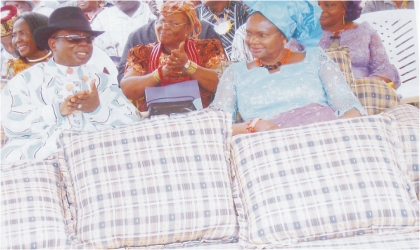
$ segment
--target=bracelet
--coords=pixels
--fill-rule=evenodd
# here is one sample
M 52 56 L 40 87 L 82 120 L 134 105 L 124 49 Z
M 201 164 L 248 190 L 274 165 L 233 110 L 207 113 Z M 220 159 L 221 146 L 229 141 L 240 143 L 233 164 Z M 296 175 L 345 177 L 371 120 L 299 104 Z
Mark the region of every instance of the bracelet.
M 395 83 L 393 82 L 388 82 L 387 85 L 392 88 L 395 89 L 396 89 Z
M 259 121 L 263 119 L 261 118 L 255 118 L 255 119 L 248 121 L 247 124 L 246 131 L 247 129 L 248 133 L 254 133 L 255 131 L 255 126 L 258 122 Z
M 161 65 L 159 68 L 158 66 L 157 72 L 158 70 L 158 75 L 161 82 L 162 78 L 163 80 L 164 78 L 162 71 L 162 67 L 163 68 Z
M 153 78 L 158 82 L 162 81 L 161 80 L 158 69 L 157 69 L 153 71 L 152 74 Z
M 189 66 L 186 70 L 186 73 L 189 75 L 191 75 L 195 73 L 198 67 L 198 66 L 195 62 L 191 61 L 190 60 Z

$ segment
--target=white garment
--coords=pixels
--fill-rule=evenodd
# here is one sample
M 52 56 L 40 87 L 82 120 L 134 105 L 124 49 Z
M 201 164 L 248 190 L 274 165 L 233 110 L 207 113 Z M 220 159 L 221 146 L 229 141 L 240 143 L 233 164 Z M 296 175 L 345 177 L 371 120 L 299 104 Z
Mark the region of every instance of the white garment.
M 35 7 L 32 11 L 33 12 L 39 13 L 44 15 L 48 17 L 49 17 L 54 10 L 53 8 L 47 7 L 45 2 L 44 1 L 40 1 L 39 5 Z
M 150 21 L 157 18 L 152 13 L 148 5 L 142 2 L 139 7 L 132 17 L 130 17 L 115 6 L 106 9 L 99 13 L 91 25 L 92 29 L 95 30 L 105 31 L 106 32 L 95 39 L 94 43 L 109 55 L 114 55 L 121 56 L 130 33 L 136 29 L 144 25 Z
M 1 71 L 1 76 L 5 76 L 7 72 L 7 68 L 6 63 L 8 59 L 14 59 L 13 55 L 12 55 L 6 51 L 6 49 L 2 46 L 4 45 L 0 45 L 1 46 L 0 49 L 1 65 L 0 63 Z
M 91 59 L 85 64 L 89 65 L 93 65 L 96 67 L 99 72 L 104 72 L 104 68 L 106 68 L 110 75 L 114 78 L 118 76 L 118 71 L 115 64 L 107 54 L 102 50 L 98 47 L 94 45 L 93 47 L 93 51 Z

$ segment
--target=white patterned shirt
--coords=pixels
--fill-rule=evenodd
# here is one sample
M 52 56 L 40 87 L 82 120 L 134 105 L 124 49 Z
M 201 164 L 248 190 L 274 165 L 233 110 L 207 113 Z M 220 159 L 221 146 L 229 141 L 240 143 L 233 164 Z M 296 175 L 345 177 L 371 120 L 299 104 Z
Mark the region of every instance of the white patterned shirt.
M 109 55 L 116 56 L 121 56 L 128 38 L 131 32 L 152 20 L 157 19 L 152 13 L 149 7 L 146 3 L 140 3 L 139 7 L 132 17 L 129 16 L 115 6 L 107 8 L 100 12 L 92 23 L 91 26 L 93 30 L 104 31 L 106 32 L 94 39 L 94 43 Z
M 66 129 L 77 131 L 95 131 L 119 126 L 132 123 L 138 120 L 135 107 L 131 104 L 119 88 L 116 78 L 100 72 L 93 66 L 84 65 L 73 68 L 73 74 L 66 73 L 66 67 L 55 63 L 53 58 L 46 62 L 37 64 L 23 71 L 10 80 L 1 93 L 1 121 L 5 132 L 9 139 L 6 145 L 0 151 L 2 160 L 13 161 L 36 158 L 44 159 L 58 151 L 56 141 L 61 131 Z M 92 112 L 75 111 L 71 115 L 65 116 L 61 115 L 59 105 L 64 99 L 78 91 L 90 89 L 90 82 L 95 78 L 101 104 Z M 88 77 L 84 82 L 82 79 L 84 75 Z M 68 88 L 70 84 L 72 89 Z

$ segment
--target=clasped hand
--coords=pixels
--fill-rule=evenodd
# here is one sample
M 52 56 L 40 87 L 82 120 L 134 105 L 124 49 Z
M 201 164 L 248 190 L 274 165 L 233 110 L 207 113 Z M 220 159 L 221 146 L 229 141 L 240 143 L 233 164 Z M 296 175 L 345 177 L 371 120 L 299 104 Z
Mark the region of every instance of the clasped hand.
M 179 47 L 179 49 L 172 50 L 166 65 L 163 66 L 162 71 L 163 75 L 166 77 L 169 75 L 173 74 L 174 71 L 180 71 L 184 70 L 184 66 L 188 61 L 189 60 L 187 55 L 185 51 L 185 42 L 182 42 Z
M 80 91 L 74 94 L 67 97 L 60 105 L 60 111 L 61 115 L 66 116 L 71 114 L 77 110 L 84 112 L 92 112 L 99 106 L 100 102 L 98 91 L 96 85 L 96 81 L 97 80 L 93 79 L 90 85 L 92 90 L 86 90 Z

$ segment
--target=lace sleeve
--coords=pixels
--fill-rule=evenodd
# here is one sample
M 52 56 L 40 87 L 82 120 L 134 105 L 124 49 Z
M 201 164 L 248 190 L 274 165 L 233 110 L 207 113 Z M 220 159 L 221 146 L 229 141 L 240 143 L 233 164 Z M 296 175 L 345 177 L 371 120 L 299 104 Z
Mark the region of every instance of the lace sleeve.
M 233 123 L 236 123 L 237 111 L 237 100 L 236 89 L 234 84 L 235 80 L 235 73 L 233 67 L 229 66 L 224 72 L 220 81 L 219 82 L 215 96 L 214 100 L 209 107 L 212 108 L 219 108 L 224 111 L 232 114 L 232 119 Z
M 365 110 L 359 101 L 355 96 L 347 83 L 343 74 L 340 70 L 337 64 L 332 61 L 329 56 L 322 52 L 319 57 L 320 62 L 319 67 L 319 72 L 320 78 L 323 84 L 326 94 L 328 103 L 334 110 L 337 117 L 341 117 L 345 113 L 350 110 L 354 108 L 358 109 L 362 115 L 367 115 Z
M 400 79 L 397 71 L 394 65 L 391 64 L 389 60 L 385 49 L 379 36 L 374 32 L 371 37 L 371 43 L 369 44 L 370 48 L 370 54 L 369 67 L 372 75 L 374 75 L 382 77 L 387 78 L 394 82 L 397 87 L 400 86 Z

